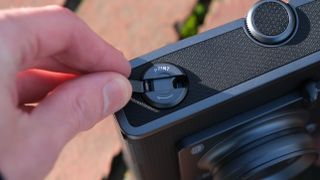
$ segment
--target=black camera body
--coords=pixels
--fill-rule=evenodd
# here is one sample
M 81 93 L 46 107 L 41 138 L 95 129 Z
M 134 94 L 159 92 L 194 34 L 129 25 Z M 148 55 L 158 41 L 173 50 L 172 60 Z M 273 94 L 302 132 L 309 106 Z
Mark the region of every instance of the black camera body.
M 320 91 L 320 40 L 320 0 L 293 0 L 288 4 L 275 0 L 264 0 L 257 3 L 250 11 L 246 19 L 242 19 L 181 41 L 132 60 L 132 73 L 130 78 L 138 83 L 133 85 L 136 91 L 127 105 L 115 115 L 120 128 L 127 160 L 137 179 L 150 180 L 168 180 L 239 179 L 291 179 L 314 163 L 319 155 L 312 138 L 309 125 L 320 116 L 320 106 L 318 106 L 318 95 Z

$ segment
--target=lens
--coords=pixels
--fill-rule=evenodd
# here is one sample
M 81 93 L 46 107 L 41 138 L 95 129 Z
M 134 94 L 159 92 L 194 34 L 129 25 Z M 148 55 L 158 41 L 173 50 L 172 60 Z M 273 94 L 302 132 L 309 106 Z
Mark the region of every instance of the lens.
M 281 161 L 278 163 L 268 167 L 264 169 L 260 169 L 260 170 L 254 173 L 250 173 L 252 174 L 244 179 L 250 179 L 254 180 L 256 179 L 273 180 L 290 179 L 294 177 L 302 172 L 310 166 L 317 158 L 317 154 L 313 153 L 309 154 L 305 152 L 301 152 L 301 154 L 305 154 L 300 156 L 291 158 L 287 160 Z
M 296 162 L 299 158 L 300 157 L 296 157 L 289 159 L 281 162 L 270 167 L 265 168 L 264 170 L 259 172 L 254 175 L 254 179 L 264 179 L 270 176 L 270 174 L 276 174 L 281 171 L 282 171 L 292 164 L 292 163 Z
M 317 158 L 317 151 L 312 139 L 305 129 L 305 121 L 308 117 L 306 111 L 293 111 L 291 112 L 284 112 L 256 120 L 252 123 L 245 125 L 230 133 L 221 142 L 217 144 L 201 158 L 198 164 L 199 168 L 210 170 L 215 179 L 289 179 L 297 175 L 310 166 Z

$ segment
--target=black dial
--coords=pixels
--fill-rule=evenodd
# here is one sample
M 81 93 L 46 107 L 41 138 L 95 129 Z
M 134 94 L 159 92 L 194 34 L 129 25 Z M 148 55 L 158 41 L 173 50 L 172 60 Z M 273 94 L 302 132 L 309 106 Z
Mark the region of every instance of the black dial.
M 293 33 L 295 29 L 296 25 L 296 18 L 295 14 L 290 6 L 283 2 L 278 0 L 264 0 L 266 1 L 261 1 L 257 3 L 252 7 L 247 16 L 246 22 L 247 28 L 249 33 L 254 39 L 263 44 L 269 45 L 273 45 L 281 43 L 289 39 Z

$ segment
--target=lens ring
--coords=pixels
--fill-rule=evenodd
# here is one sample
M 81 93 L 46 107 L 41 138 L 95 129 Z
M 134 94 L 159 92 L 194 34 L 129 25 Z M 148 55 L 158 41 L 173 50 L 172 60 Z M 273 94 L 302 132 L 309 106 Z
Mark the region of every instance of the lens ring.
M 306 120 L 309 117 L 307 112 L 302 110 L 294 110 L 292 111 L 284 111 L 269 115 L 255 120 L 250 123 L 240 127 L 232 132 L 228 132 L 227 136 L 214 146 L 202 157 L 198 163 L 198 167 L 202 169 L 206 169 L 211 172 L 215 179 L 224 179 L 228 180 L 237 179 L 258 179 L 255 177 L 260 177 L 272 179 L 284 177 L 280 179 L 288 179 L 297 175 L 311 165 L 318 158 L 318 153 L 312 139 L 305 129 Z
M 260 173 L 265 170 L 269 167 L 275 166 L 281 162 L 285 161 L 292 158 L 301 156 L 309 154 L 314 154 L 315 157 L 317 157 L 317 151 L 314 145 L 311 137 L 305 133 L 295 133 L 279 137 L 273 140 L 244 153 L 236 155 L 234 159 L 230 160 L 225 164 L 221 165 L 219 169 L 215 174 L 216 179 L 237 179 L 237 177 L 241 177 L 241 179 L 248 179 L 248 174 L 255 174 Z M 305 170 L 309 166 L 299 166 L 300 169 L 290 173 L 290 177 L 285 177 L 281 179 L 288 179 L 292 176 L 296 176 L 301 172 Z M 267 177 L 272 177 L 277 173 L 271 172 L 263 172 L 268 175 Z M 304 164 L 312 164 L 316 158 L 312 159 Z M 283 177 L 286 173 L 280 173 Z
M 309 152 L 305 151 L 304 151 L 297 152 L 290 154 L 278 159 L 274 162 L 272 166 L 266 164 L 245 175 L 243 179 L 253 180 L 258 179 L 270 180 L 289 179 L 293 178 L 295 175 L 299 174 L 314 163 L 318 157 L 317 152 L 316 154 L 313 150 Z M 267 174 L 265 173 L 269 171 L 269 172 L 272 171 L 276 173 Z M 277 169 L 272 169 L 270 168 L 275 168 L 275 165 Z M 287 161 L 293 161 L 288 163 L 287 162 Z M 282 163 L 286 163 L 287 164 L 282 164 Z
M 304 118 L 306 118 L 307 114 L 305 111 L 301 110 L 301 111 L 288 112 L 276 114 L 272 116 L 269 116 L 258 121 L 245 126 L 233 132 L 210 150 L 199 160 L 198 166 L 203 169 L 208 169 L 214 166 L 214 168 L 209 170 L 214 172 L 218 170 L 220 162 L 236 151 L 253 142 L 257 141 L 262 138 L 290 129 L 297 128 L 304 128 Z

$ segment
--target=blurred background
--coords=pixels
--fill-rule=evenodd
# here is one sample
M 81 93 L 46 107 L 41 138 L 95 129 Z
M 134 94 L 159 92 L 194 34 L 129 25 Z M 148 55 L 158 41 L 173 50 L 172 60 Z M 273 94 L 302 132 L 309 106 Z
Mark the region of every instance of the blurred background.
M 210 29 L 245 16 L 248 10 L 256 0 L 0 0 L 0 9 L 16 8 L 21 7 L 35 7 L 53 4 L 64 6 L 72 10 L 91 27 L 90 28 L 115 47 L 123 52 L 129 60 L 176 41 Z M 121 161 L 121 156 L 117 156 L 121 150 L 121 144 L 113 117 L 109 117 L 88 131 L 80 134 L 67 145 L 64 149 L 51 173 L 48 175 L 47 180 L 81 180 L 122 179 L 132 179 L 129 173 L 125 170 L 125 166 Z M 118 157 L 113 160 L 114 156 Z M 111 177 L 109 175 L 112 170 Z

